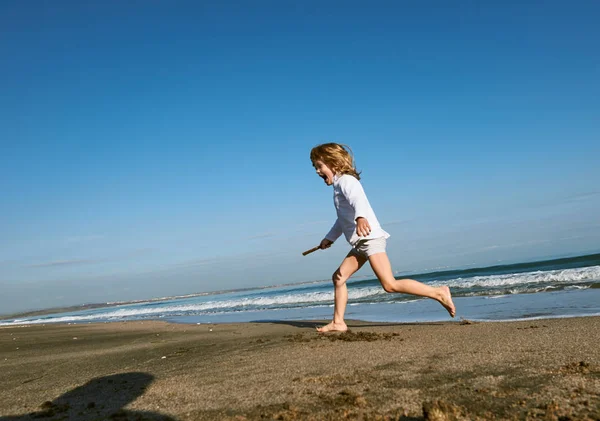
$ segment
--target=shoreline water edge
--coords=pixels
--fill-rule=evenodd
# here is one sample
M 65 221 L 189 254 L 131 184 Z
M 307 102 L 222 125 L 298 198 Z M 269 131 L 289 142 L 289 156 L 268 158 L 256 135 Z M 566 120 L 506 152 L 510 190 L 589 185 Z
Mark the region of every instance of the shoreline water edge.
M 518 264 L 410 275 L 416 279 L 430 285 L 449 285 L 458 309 L 457 317 L 483 321 L 495 321 L 600 315 L 600 254 Z M 179 323 L 231 323 L 276 320 L 306 320 L 329 319 L 334 295 L 329 281 L 316 282 L 207 293 L 191 294 L 186 296 L 102 305 L 98 304 L 62 311 L 37 312 L 0 318 L 0 326 L 58 323 L 85 323 L 140 320 L 161 320 Z M 348 318 L 377 322 L 426 322 L 450 320 L 445 312 L 429 300 L 406 295 L 386 294 L 375 279 L 349 280 L 349 297 Z

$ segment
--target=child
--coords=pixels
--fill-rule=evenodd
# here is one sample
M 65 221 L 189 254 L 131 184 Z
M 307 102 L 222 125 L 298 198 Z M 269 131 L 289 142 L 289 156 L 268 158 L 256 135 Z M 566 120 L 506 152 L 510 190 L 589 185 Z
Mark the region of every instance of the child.
M 455 317 L 455 308 L 448 286 L 432 287 L 411 279 L 395 280 L 386 251 L 386 239 L 390 236 L 381 227 L 359 181 L 360 176 L 356 169 L 350 148 L 336 143 L 327 143 L 315 147 L 311 150 L 310 158 L 317 173 L 328 186 L 334 185 L 334 203 L 337 213 L 337 219 L 330 231 L 321 242 L 319 248 L 324 249 L 329 248 L 343 232 L 352 248 L 332 277 L 334 288 L 334 314 L 332 322 L 316 330 L 320 332 L 342 332 L 348 329 L 344 321 L 344 317 L 348 296 L 346 281 L 368 261 L 386 292 L 406 293 L 435 299 L 448 311 L 451 317 Z

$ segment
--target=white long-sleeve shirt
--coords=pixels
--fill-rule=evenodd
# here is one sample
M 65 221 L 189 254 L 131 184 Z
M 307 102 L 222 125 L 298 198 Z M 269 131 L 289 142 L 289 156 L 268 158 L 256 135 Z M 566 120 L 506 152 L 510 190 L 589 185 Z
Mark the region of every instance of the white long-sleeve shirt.
M 390 235 L 382 229 L 373 210 L 370 205 L 360 181 L 353 176 L 345 174 L 340 176 L 335 175 L 333 185 L 333 197 L 337 215 L 337 219 L 333 226 L 325 238 L 333 242 L 343 233 L 350 244 L 355 245 L 359 240 L 363 239 L 388 238 Z M 371 233 L 365 237 L 359 237 L 356 231 L 356 219 L 360 217 L 366 218 L 371 228 Z

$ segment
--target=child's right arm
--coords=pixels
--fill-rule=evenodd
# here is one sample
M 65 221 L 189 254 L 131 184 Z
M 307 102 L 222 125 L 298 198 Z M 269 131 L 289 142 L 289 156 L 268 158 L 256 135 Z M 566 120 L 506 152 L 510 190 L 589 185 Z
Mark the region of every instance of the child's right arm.
M 321 249 L 329 248 L 341 235 L 342 233 L 342 229 L 341 225 L 337 219 L 333 226 L 323 240 L 321 241 L 320 246 Z
M 326 238 L 322 239 L 319 246 L 320 249 L 326 249 L 330 247 L 334 243 Z

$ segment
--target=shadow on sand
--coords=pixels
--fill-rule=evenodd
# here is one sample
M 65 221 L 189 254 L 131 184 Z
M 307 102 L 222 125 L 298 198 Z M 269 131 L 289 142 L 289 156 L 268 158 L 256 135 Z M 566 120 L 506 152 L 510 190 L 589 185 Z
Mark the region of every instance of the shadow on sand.
M 350 320 L 346 320 L 346 323 L 349 329 L 356 328 L 383 327 L 406 326 L 427 326 L 451 324 L 456 324 L 458 321 L 438 322 L 398 323 L 390 323 L 368 322 Z M 300 328 L 308 328 L 315 329 L 328 323 L 328 321 L 301 321 L 287 320 L 266 319 L 262 320 L 258 320 L 252 321 L 249 323 L 282 324 Z
M 40 410 L 32 413 L 0 417 L 0 421 L 51 420 L 74 420 L 87 421 L 103 419 L 108 419 L 117 421 L 136 420 L 149 420 L 176 421 L 176 419 L 169 416 L 154 412 L 127 410 L 123 408 L 143 394 L 146 389 L 152 382 L 154 377 L 149 374 L 140 372 L 130 372 L 95 378 L 84 384 L 71 390 L 53 400 L 45 402 L 41 405 Z

